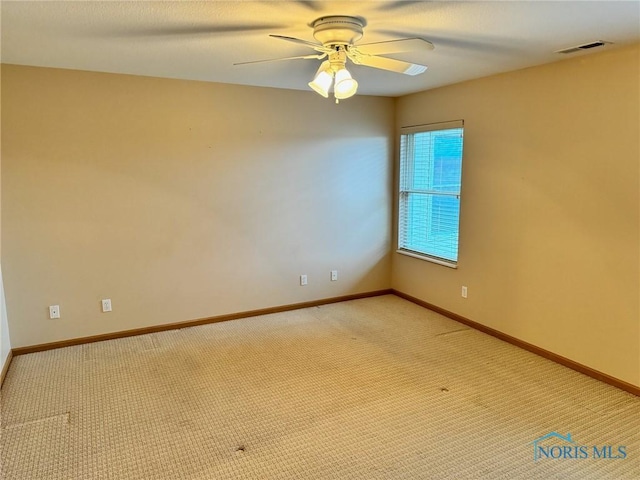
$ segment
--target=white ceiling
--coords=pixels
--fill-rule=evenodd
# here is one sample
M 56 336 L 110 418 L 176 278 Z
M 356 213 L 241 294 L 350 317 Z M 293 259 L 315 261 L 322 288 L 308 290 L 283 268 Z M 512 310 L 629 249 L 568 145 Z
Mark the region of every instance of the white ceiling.
M 472 1 L 468 2 L 400 1 L 164 1 L 3 1 L 1 5 L 2 63 L 75 69 L 306 90 L 319 64 L 319 60 L 296 60 L 250 65 L 232 66 L 237 62 L 310 54 L 315 53 L 304 46 L 272 38 L 267 34 L 279 34 L 314 41 L 309 23 L 319 17 L 329 15 L 350 15 L 364 17 L 367 23 L 361 44 L 405 37 L 421 37 L 435 44 L 435 51 L 392 55 L 399 59 L 429 65 L 427 72 L 414 77 L 357 66 L 349 67 L 360 85 L 359 94 L 396 96 L 497 73 L 560 60 L 568 57 L 554 51 L 598 40 L 615 42 L 611 48 L 640 41 L 640 1 Z M 587 55 L 589 50 L 572 56 Z

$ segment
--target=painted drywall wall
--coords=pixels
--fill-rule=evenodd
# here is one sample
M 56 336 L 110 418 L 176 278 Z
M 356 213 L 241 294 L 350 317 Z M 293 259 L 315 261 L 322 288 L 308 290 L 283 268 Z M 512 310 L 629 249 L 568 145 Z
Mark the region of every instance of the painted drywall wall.
M 2 151 L 3 269 L 13 348 L 72 338 L 383 289 L 390 287 L 390 236 L 392 208 L 393 99 L 357 96 L 338 105 L 309 91 L 292 91 L 152 78 L 4 65 L 2 75 Z M 61 319 L 49 320 L 48 305 L 60 304 Z M 111 298 L 114 311 L 102 314 L 100 299 Z M 299 274 L 308 274 L 308 286 L 299 286 Z M 339 281 L 330 282 L 330 270 L 339 270 Z
M 639 233 L 640 139 L 640 54 L 638 45 L 582 56 L 552 64 L 481 79 L 400 98 L 397 104 L 397 127 L 458 119 L 465 120 L 459 263 L 457 270 L 393 253 L 392 287 L 401 291 L 635 385 L 640 385 L 640 237 Z M 461 297 L 462 285 L 468 286 L 468 300 Z

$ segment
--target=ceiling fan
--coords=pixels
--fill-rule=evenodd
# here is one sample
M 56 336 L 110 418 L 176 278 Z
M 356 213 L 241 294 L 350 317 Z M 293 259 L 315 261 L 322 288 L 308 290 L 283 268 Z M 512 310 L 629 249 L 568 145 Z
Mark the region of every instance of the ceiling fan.
M 358 84 L 346 68 L 347 59 L 355 64 L 410 75 L 417 75 L 426 71 L 427 66 L 393 59 L 381 55 L 412 51 L 426 51 L 434 49 L 433 43 L 421 38 L 408 38 L 365 44 L 355 44 L 363 37 L 363 29 L 366 24 L 364 18 L 349 16 L 325 16 L 317 19 L 311 23 L 314 37 L 320 44 L 292 37 L 277 35 L 269 35 L 275 38 L 307 46 L 315 50 L 317 54 L 236 63 L 233 65 L 241 65 L 266 62 L 299 59 L 319 59 L 327 58 L 320 66 L 312 81 L 308 85 L 319 94 L 327 98 L 332 84 L 336 103 L 340 100 L 351 97 L 356 93 Z

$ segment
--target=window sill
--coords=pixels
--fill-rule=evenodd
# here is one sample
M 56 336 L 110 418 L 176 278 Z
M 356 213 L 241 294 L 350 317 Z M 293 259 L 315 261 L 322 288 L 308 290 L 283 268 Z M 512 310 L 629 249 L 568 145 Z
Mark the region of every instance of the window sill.
M 425 255 L 407 250 L 399 249 L 395 251 L 397 253 L 411 257 L 426 261 L 440 265 L 450 268 L 457 269 L 457 263 L 452 262 L 445 260 Z

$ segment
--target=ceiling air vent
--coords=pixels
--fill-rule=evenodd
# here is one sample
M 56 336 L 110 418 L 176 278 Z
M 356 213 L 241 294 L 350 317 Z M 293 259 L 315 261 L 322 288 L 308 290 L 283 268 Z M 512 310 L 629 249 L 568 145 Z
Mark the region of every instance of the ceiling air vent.
M 569 54 L 585 50 L 602 47 L 609 44 L 612 44 L 613 42 L 599 40 L 592 42 L 588 43 L 577 46 L 564 49 L 556 51 L 555 53 L 565 54 Z

